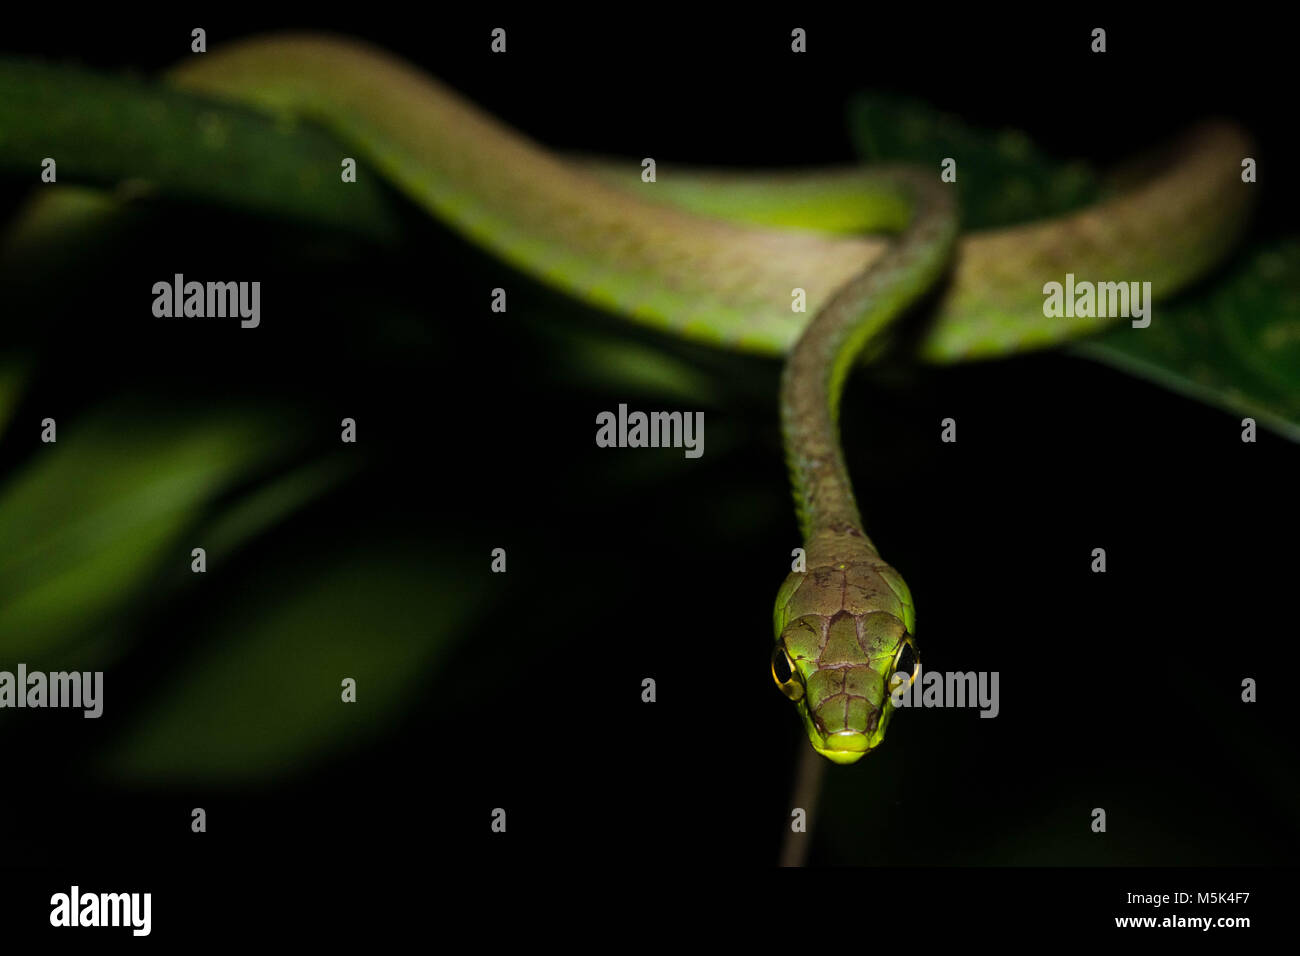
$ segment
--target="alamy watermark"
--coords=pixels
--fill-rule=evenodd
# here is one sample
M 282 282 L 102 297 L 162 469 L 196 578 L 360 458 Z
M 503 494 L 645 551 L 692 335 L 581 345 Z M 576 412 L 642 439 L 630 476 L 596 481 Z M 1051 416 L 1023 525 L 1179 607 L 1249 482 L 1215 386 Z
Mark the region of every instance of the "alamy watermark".
M 900 671 L 891 680 L 891 700 L 896 708 L 980 708 L 980 718 L 995 718 L 1000 711 L 999 690 L 999 672 L 954 672 L 924 671 L 918 664 L 916 680 L 909 682 L 910 674 Z
M 82 893 L 78 885 L 72 885 L 69 893 L 57 893 L 51 896 L 50 925 L 56 927 L 131 927 L 134 936 L 148 936 L 151 931 L 151 893 Z
M 0 707 L 33 708 L 61 708 L 84 709 L 84 718 L 99 718 L 103 709 L 102 685 L 104 672 L 52 672 L 28 671 L 25 663 L 18 663 L 16 673 L 0 670 Z
M 163 281 L 156 282 L 151 289 L 154 295 L 153 314 L 159 318 L 211 318 L 240 317 L 242 328 L 256 328 L 260 323 L 260 281 L 212 282 L 185 281 L 183 274 L 177 273 L 171 282 Z
M 1045 282 L 1042 290 L 1045 297 L 1043 315 L 1050 318 L 1071 317 L 1091 318 L 1124 317 L 1132 318 L 1133 328 L 1147 328 L 1151 320 L 1151 282 L 1107 282 L 1075 281 L 1074 273 L 1067 273 L 1064 284 L 1054 281 Z
M 704 412 L 628 412 L 627 404 L 619 404 L 617 413 L 603 410 L 596 417 L 596 445 L 601 448 L 614 447 L 661 447 L 684 448 L 685 458 L 700 458 L 704 450 Z

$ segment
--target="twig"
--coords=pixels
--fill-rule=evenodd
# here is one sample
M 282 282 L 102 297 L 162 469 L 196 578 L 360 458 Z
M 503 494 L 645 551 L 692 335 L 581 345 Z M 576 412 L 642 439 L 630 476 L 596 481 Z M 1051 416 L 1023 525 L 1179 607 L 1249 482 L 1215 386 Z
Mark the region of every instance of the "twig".
M 781 853 L 781 867 L 802 867 L 806 864 L 811 844 L 818 800 L 827 761 L 813 750 L 804 739 L 798 742 L 800 756 L 790 806 L 791 811 L 799 807 L 805 811 L 805 832 L 795 832 L 788 822 Z

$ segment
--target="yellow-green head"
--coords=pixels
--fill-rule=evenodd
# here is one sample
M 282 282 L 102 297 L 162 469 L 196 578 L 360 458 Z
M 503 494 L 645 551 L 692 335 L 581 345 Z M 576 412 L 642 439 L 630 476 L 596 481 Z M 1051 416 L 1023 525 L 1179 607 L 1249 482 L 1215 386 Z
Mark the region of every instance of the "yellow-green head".
M 797 706 L 814 750 L 838 764 L 854 763 L 881 743 L 894 708 L 890 693 L 902 682 L 912 682 L 919 672 L 919 657 L 912 634 L 914 619 L 910 594 L 901 577 L 872 551 L 859 545 L 853 554 L 833 554 L 816 560 L 810 547 L 807 571 L 792 573 L 779 593 L 775 616 L 777 642 L 772 655 L 772 673 L 779 689 Z

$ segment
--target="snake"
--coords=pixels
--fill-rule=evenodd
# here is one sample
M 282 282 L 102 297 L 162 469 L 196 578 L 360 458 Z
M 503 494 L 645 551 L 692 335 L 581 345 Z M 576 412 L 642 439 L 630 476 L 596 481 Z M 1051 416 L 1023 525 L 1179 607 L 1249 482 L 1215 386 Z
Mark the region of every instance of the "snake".
M 939 364 L 1003 356 L 1048 347 L 1099 331 L 1114 317 L 1048 318 L 1043 307 L 1044 284 L 1070 273 L 1102 280 L 1149 280 L 1153 299 L 1164 299 L 1206 274 L 1228 254 L 1248 222 L 1251 202 L 1239 172 L 1251 140 L 1231 121 L 1207 121 L 1186 132 L 1155 170 L 1085 208 L 1052 219 L 962 234 L 952 182 L 943 181 L 939 167 L 857 165 L 774 171 L 664 168 L 645 178 L 642 162 L 612 162 L 560 155 L 499 121 L 415 65 L 350 37 L 296 33 L 252 37 L 182 61 L 164 77 L 176 90 L 319 126 L 413 203 L 503 262 L 568 295 L 628 320 L 718 348 L 784 358 L 778 402 L 781 430 L 805 558 L 781 583 L 775 604 L 771 676 L 782 694 L 794 702 L 813 750 L 835 764 L 853 764 L 881 744 L 895 707 L 893 691 L 919 674 L 915 606 L 908 586 L 867 535 L 845 461 L 839 426 L 840 401 L 851 370 L 883 353 L 904 316 L 923 318 L 906 346 L 918 361 Z

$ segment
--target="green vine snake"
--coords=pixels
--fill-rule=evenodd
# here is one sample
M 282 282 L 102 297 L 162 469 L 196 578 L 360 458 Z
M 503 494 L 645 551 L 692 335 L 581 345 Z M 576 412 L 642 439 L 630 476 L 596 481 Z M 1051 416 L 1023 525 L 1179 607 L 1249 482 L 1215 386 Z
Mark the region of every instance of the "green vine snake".
M 915 615 L 908 587 L 866 536 L 839 440 L 838 411 L 843 386 L 854 362 L 871 356 L 886 330 L 920 298 L 932 300 L 916 349 L 920 360 L 943 363 L 1042 348 L 1098 330 L 1109 318 L 1045 318 L 1042 285 L 1071 273 L 1103 280 L 1150 280 L 1155 299 L 1167 296 L 1206 272 L 1229 250 L 1247 221 L 1250 204 L 1238 172 L 1250 145 L 1229 123 L 1207 123 L 1188 134 L 1160 173 L 1090 208 L 1053 220 L 959 237 L 953 190 L 934 169 L 852 167 L 780 173 L 672 171 L 657 182 L 641 182 L 639 166 L 564 159 L 496 121 L 417 68 L 351 40 L 309 35 L 260 37 L 188 59 L 168 76 L 182 90 L 315 121 L 425 210 L 503 260 L 564 292 L 637 322 L 720 347 L 787 357 L 779 396 L 782 430 L 806 554 L 806 570 L 792 572 L 777 593 L 772 674 L 783 693 L 795 701 L 814 750 L 837 763 L 853 763 L 880 743 L 892 712 L 889 692 L 895 673 L 916 676 Z M 806 312 L 791 308 L 798 289 L 806 296 Z

